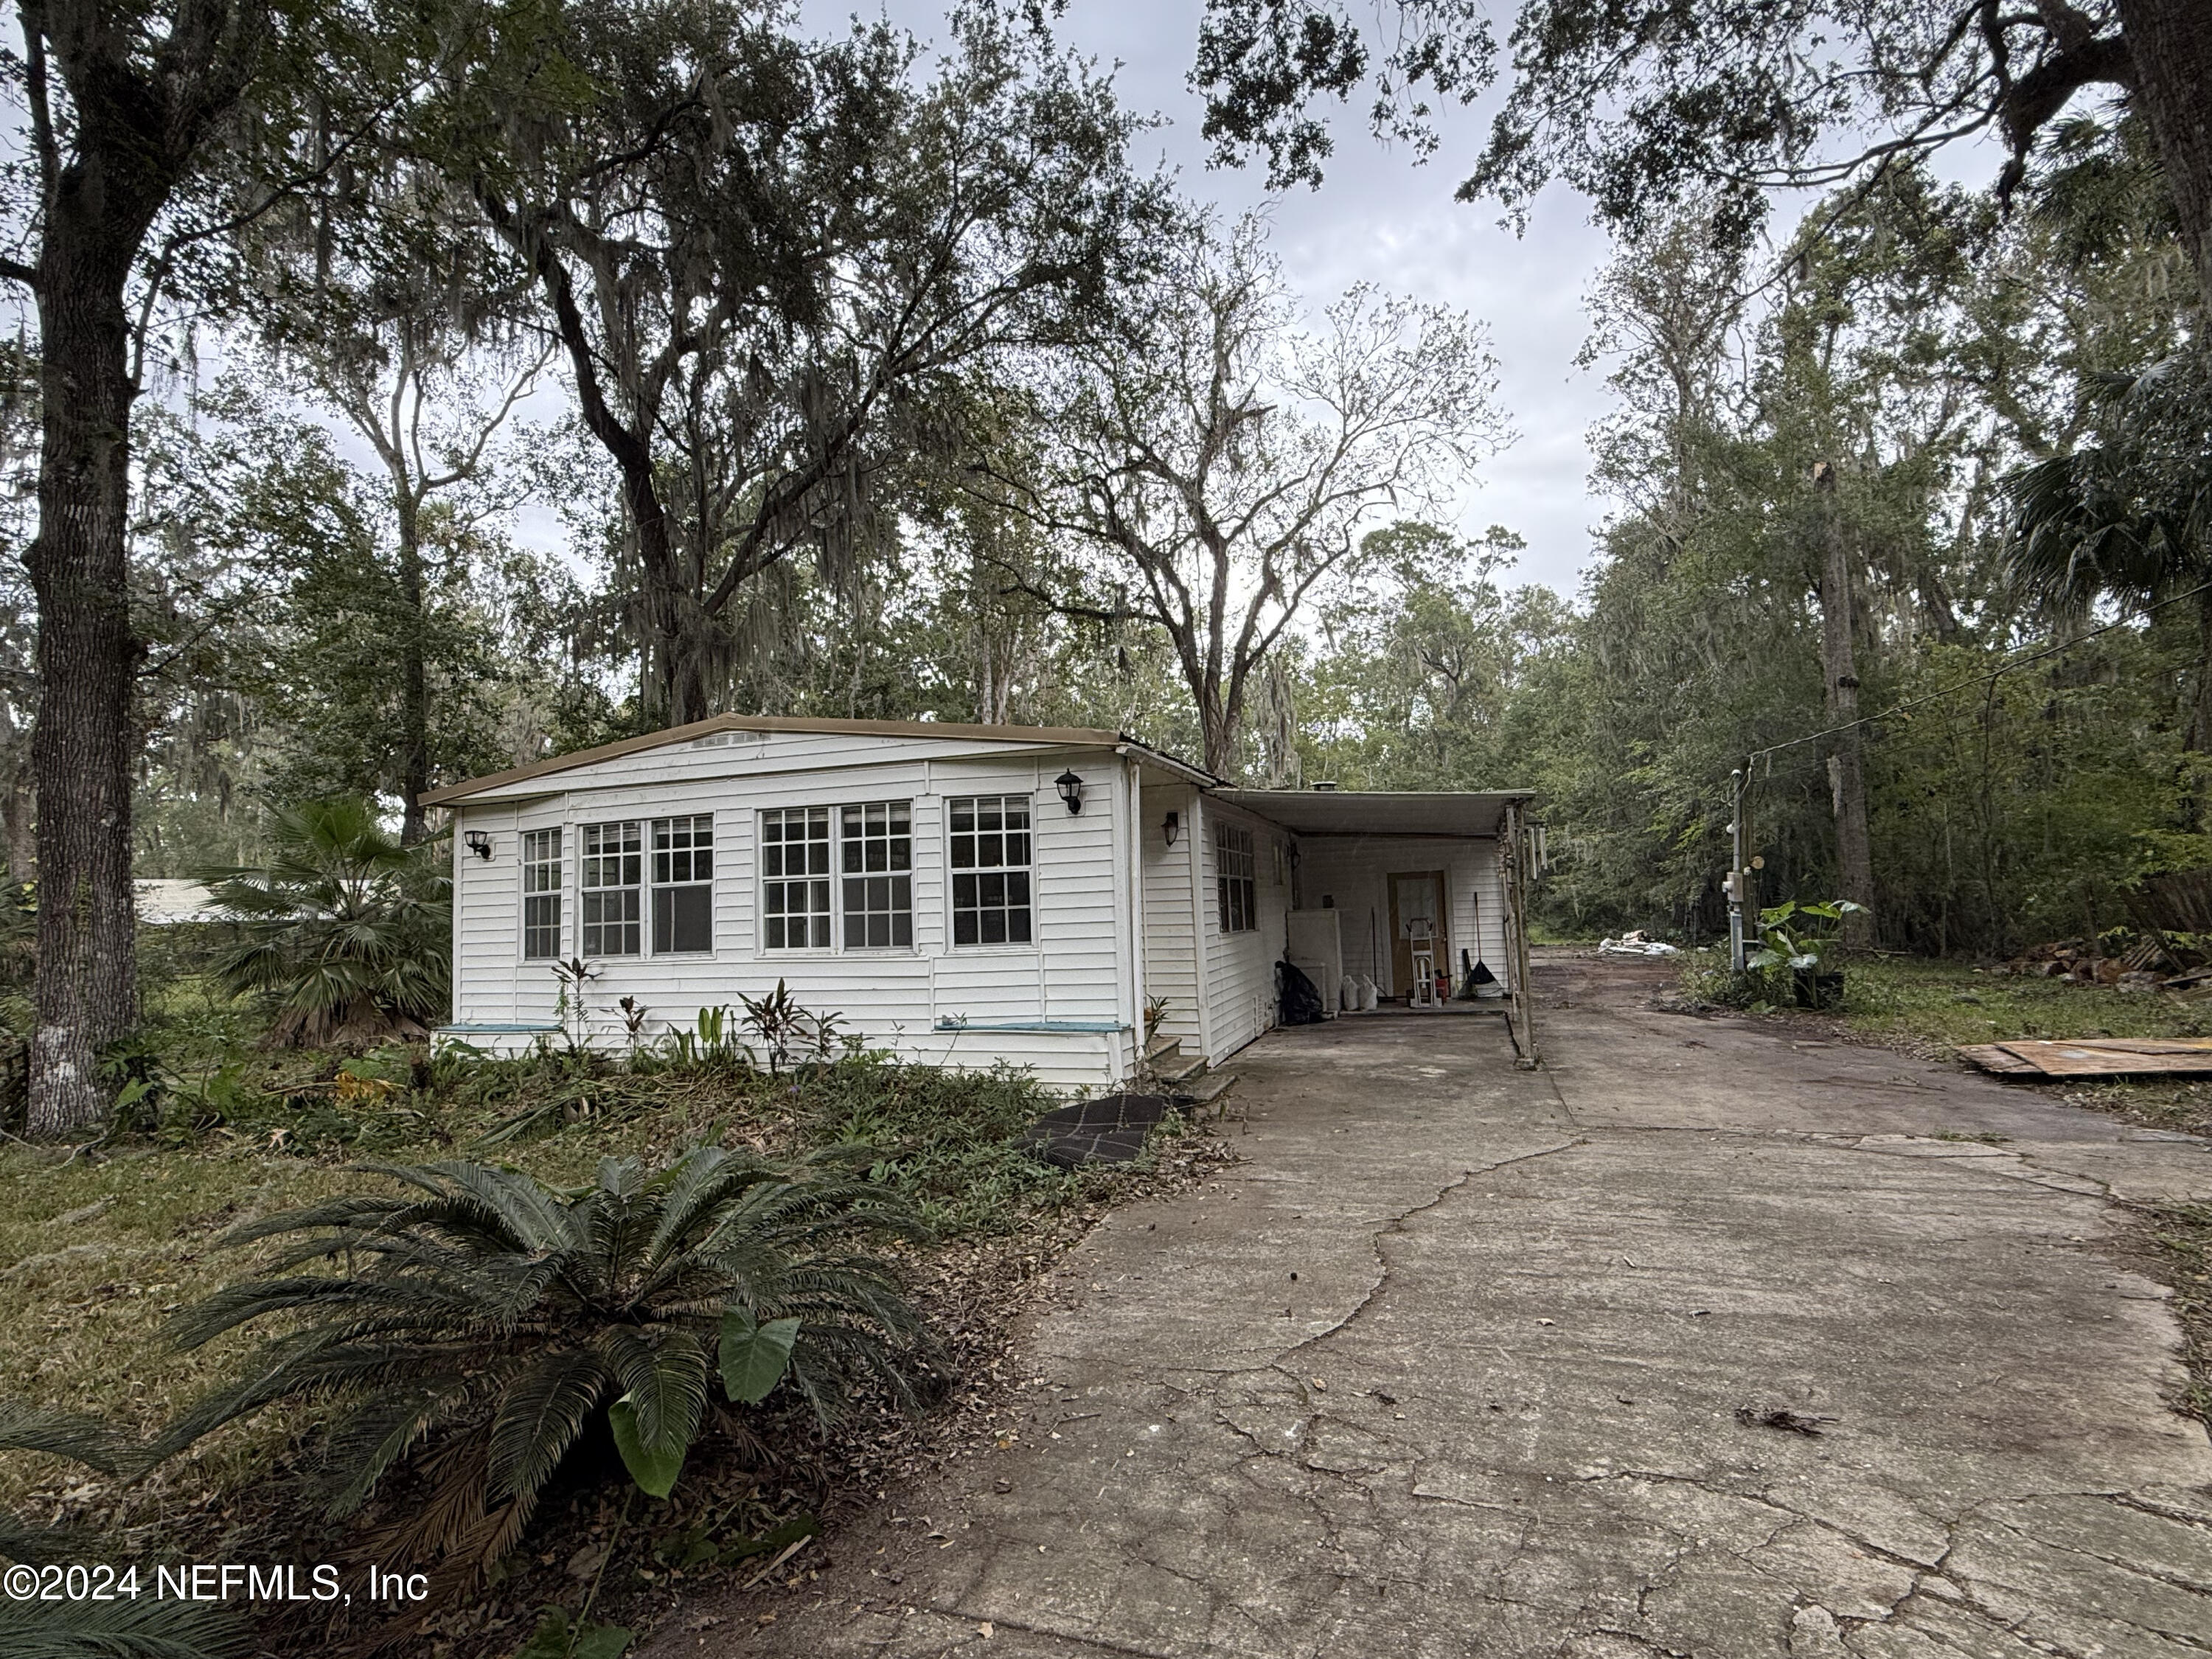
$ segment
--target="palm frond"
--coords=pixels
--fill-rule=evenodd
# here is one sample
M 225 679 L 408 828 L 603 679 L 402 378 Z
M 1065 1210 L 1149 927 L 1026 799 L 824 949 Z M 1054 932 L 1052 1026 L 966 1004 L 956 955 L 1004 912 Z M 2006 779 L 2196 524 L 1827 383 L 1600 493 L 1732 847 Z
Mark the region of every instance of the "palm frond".
M 637 1416 L 640 1440 L 654 1450 L 681 1450 L 695 1437 L 706 1405 L 710 1370 L 706 1346 L 688 1330 L 667 1328 L 648 1333 L 615 1326 L 601 1334 L 599 1351 Z
M 536 1358 L 504 1391 L 489 1431 L 489 1494 L 494 1500 L 537 1493 L 551 1476 L 609 1393 L 610 1374 L 599 1354 L 583 1350 L 556 1351 Z
M 230 1659 L 250 1650 L 251 1626 L 227 1608 L 143 1597 L 108 1601 L 56 1602 L 0 1601 L 0 1651 L 12 1659 Z
M 462 1161 L 367 1169 L 404 1192 L 336 1197 L 236 1230 L 236 1242 L 281 1241 L 265 1268 L 176 1316 L 171 1332 L 188 1347 L 269 1319 L 297 1323 L 268 1340 L 242 1376 L 195 1404 L 161 1439 L 162 1452 L 282 1401 L 319 1401 L 333 1414 L 325 1446 L 337 1514 L 350 1511 L 403 1464 L 421 1468 L 435 1488 L 410 1535 L 473 1562 L 512 1545 L 551 1477 L 586 1435 L 606 1435 L 615 1409 L 626 1461 L 642 1447 L 672 1478 L 702 1427 L 726 1311 L 799 1322 L 786 1375 L 827 1421 L 864 1385 L 908 1406 L 922 1400 L 935 1374 L 919 1320 L 889 1265 L 854 1247 L 869 1237 L 921 1231 L 913 1212 L 855 1176 L 848 1152 L 781 1167 L 708 1149 L 655 1172 L 629 1158 L 604 1161 L 588 1188 L 562 1193 L 520 1171 Z
M 114 1474 L 131 1462 L 140 1449 L 137 1442 L 97 1418 L 0 1398 L 0 1451 L 20 1450 L 60 1455 L 106 1474 Z
M 380 825 L 368 802 L 338 799 L 286 810 L 273 821 L 270 863 L 258 869 L 226 868 L 203 872 L 216 902 L 240 931 L 240 939 L 215 961 L 216 974 L 234 991 L 267 995 L 276 1007 L 272 1041 L 368 1042 L 418 1030 L 443 1006 L 450 989 L 450 880 L 422 849 L 406 848 Z

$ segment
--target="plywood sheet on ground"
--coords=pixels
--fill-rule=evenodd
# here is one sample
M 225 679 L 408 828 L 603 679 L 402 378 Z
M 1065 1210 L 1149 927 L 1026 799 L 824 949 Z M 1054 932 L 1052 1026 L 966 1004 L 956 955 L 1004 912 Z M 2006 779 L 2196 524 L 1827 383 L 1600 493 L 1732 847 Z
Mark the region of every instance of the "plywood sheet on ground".
M 2031 1060 L 2021 1059 L 1997 1044 L 1960 1046 L 1956 1051 L 1961 1057 L 1984 1070 L 2002 1075 L 2044 1076 L 2039 1066 Z
M 2068 1041 L 2019 1041 L 1997 1044 L 1963 1046 L 1957 1052 L 1984 1070 L 2002 1075 L 2069 1078 L 2146 1075 L 2212 1075 L 2212 1038 L 2183 1039 L 2134 1038 Z

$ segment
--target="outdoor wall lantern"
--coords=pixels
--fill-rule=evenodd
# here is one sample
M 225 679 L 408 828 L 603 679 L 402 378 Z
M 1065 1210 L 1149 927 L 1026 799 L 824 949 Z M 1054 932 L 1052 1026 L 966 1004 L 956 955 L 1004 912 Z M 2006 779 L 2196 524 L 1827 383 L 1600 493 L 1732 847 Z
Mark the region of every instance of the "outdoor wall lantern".
M 465 833 L 465 840 L 469 848 L 481 859 L 489 860 L 492 856 L 492 843 L 490 836 L 482 830 L 471 830 Z
M 1071 769 L 1062 773 L 1055 781 L 1057 789 L 1070 814 L 1079 814 L 1082 809 L 1083 799 L 1083 779 Z
M 1163 830 L 1165 843 L 1171 847 L 1177 842 L 1180 831 L 1180 816 L 1177 811 L 1170 810 L 1165 814 L 1163 824 Z

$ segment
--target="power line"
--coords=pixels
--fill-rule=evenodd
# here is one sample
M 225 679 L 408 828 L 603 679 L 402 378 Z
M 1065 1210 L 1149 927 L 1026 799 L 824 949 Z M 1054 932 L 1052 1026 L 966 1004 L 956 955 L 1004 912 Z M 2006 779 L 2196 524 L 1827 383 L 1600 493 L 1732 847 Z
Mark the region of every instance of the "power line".
M 2005 674 L 2065 652 L 2171 605 L 2212 591 L 2211 580 L 2142 607 L 2133 615 L 2122 617 L 2059 643 L 2040 648 L 1929 692 L 1899 702 L 1881 711 L 1751 751 L 1741 769 L 1733 773 L 1730 784 L 1733 871 L 1726 886 L 1731 917 L 1731 963 L 1740 972 L 1744 966 L 1750 916 L 1743 884 L 1748 876 L 1750 792 L 1759 761 L 1766 760 L 1771 778 L 1772 757 L 1785 750 L 1816 743 L 1981 684 L 1992 684 Z
M 1902 701 L 1884 710 L 1754 750 L 1747 757 L 1747 770 L 1760 760 L 1789 749 L 1823 740 L 1861 726 L 1893 717 L 1911 708 L 1951 696 L 1960 690 L 1990 681 L 2041 659 L 2063 653 L 2102 635 L 2131 624 L 2138 616 L 2123 617 L 2063 642 L 2039 649 L 1929 692 Z M 2212 590 L 2212 580 L 2140 608 L 2139 616 L 2146 616 L 2170 605 Z

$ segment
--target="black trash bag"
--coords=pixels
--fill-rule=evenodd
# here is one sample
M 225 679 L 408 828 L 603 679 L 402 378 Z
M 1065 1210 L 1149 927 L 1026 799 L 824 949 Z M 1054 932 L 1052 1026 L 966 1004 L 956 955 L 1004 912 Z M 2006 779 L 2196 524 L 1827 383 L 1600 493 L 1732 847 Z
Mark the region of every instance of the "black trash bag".
M 1291 1025 L 1317 1023 L 1325 1018 L 1325 1005 L 1317 987 L 1302 970 L 1286 961 L 1276 963 L 1279 1024 Z

